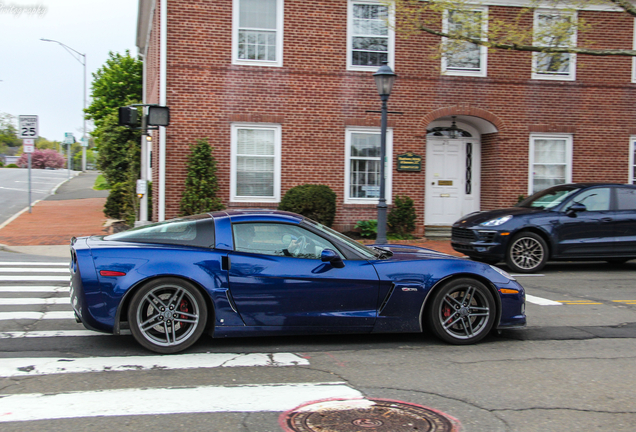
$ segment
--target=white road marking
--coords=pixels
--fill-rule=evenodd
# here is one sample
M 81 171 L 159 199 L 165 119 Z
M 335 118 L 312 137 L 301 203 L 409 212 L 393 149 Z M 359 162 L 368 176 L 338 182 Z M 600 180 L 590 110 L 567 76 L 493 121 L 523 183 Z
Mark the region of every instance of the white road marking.
M 74 337 L 97 336 L 111 336 L 110 334 L 87 330 L 53 330 L 51 331 L 34 331 L 22 332 L 24 331 L 16 332 L 0 332 L 0 339 L 9 339 L 32 338 L 57 337 Z
M 0 266 L 61 266 L 68 267 L 70 263 L 66 262 L 0 262 Z
M 0 422 L 30 421 L 69 418 L 105 416 L 178 414 L 186 413 L 287 411 L 302 404 L 317 400 L 331 398 L 347 399 L 364 397 L 360 392 L 340 382 L 330 383 L 311 383 L 252 385 L 230 387 L 220 386 L 204 386 L 192 388 L 170 388 L 124 389 L 54 394 L 20 394 L 3 396 L 0 408 Z
M 40 320 L 61 319 L 65 319 L 74 320 L 74 312 L 70 311 L 61 311 L 39 312 L 35 312 L 21 311 L 19 312 L 0 312 L 0 321 L 5 320 Z
M 10 281 L 13 282 L 17 281 L 26 282 L 40 282 L 44 281 L 51 282 L 70 282 L 70 276 L 17 276 L 7 275 L 5 276 L 0 276 L 0 282 Z
M 56 305 L 61 304 L 70 305 L 70 301 L 68 297 L 55 297 L 51 298 L 0 298 L 0 305 Z
M 69 268 L 30 268 L 8 267 L 0 267 L 0 273 L 32 273 L 70 273 Z
M 563 304 L 562 303 L 543 298 L 530 295 L 526 294 L 526 300 L 527 302 L 539 305 L 546 306 L 560 306 Z
M 200 353 L 166 356 L 130 356 L 108 357 L 68 358 L 12 358 L 0 359 L 0 377 L 11 377 L 56 374 L 123 371 L 130 371 L 168 369 L 172 370 L 226 367 L 247 367 L 268 366 L 279 367 L 305 365 L 310 365 L 308 360 L 291 353 L 278 353 L 270 354 L 256 353 L 250 354 Z
M 14 286 L 0 286 L 0 292 L 41 292 L 48 292 L 52 293 L 65 292 L 69 292 L 70 288 L 68 285 L 64 286 L 37 286 L 19 285 Z

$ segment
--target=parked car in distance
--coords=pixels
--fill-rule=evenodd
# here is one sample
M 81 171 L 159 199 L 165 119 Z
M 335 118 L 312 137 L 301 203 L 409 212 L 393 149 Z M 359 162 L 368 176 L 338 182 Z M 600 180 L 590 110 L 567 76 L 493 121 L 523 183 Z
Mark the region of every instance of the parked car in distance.
M 297 214 L 270 210 L 233 210 L 182 218 L 145 226 L 104 237 L 79 237 L 71 241 L 71 300 L 77 319 L 90 329 L 117 334 L 128 327 L 136 340 L 147 349 L 161 353 L 173 353 L 188 348 L 205 332 L 216 338 L 244 336 L 422 332 L 426 327 L 439 338 L 451 344 L 475 343 L 485 337 L 491 330 L 525 326 L 525 290 L 510 275 L 496 267 L 416 247 L 389 245 L 364 246 L 331 229 Z
M 451 242 L 453 248 L 475 260 L 493 264 L 504 260 L 512 272 L 529 273 L 541 270 L 548 260 L 604 260 L 610 263 L 623 263 L 636 257 L 636 185 L 597 183 L 561 184 L 541 191 L 527 198 L 513 207 L 473 213 L 465 216 L 453 224 Z

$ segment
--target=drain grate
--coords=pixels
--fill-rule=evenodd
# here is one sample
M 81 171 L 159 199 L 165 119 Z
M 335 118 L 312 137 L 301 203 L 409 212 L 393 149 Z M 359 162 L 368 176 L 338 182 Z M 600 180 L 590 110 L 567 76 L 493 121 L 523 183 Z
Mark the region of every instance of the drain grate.
M 332 400 L 312 402 L 282 414 L 280 418 L 281 425 L 286 432 L 404 432 L 408 431 L 429 432 L 458 432 L 460 425 L 457 420 L 443 413 L 423 406 L 397 401 L 381 399 L 354 399 L 352 400 Z

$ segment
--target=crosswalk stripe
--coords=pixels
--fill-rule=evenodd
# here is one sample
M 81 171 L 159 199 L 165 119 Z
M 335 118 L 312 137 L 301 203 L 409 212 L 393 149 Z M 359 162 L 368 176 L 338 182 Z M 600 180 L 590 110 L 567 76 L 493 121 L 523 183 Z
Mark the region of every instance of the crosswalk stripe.
M 61 286 L 56 286 L 52 285 L 42 286 L 17 285 L 13 286 L 0 286 L 0 292 L 38 292 L 40 293 L 45 292 L 50 293 L 65 292 L 69 292 L 69 285 Z
M 12 282 L 16 281 L 29 282 L 39 282 L 43 281 L 54 282 L 70 282 L 70 276 L 32 276 L 4 275 L 0 277 L 0 282 L 8 281 Z
M 66 262 L 0 262 L 0 266 L 56 266 L 61 266 L 68 267 L 70 263 Z
M 9 339 L 32 338 L 61 337 L 69 337 L 102 336 L 110 336 L 110 334 L 87 330 L 51 330 L 49 331 L 26 331 L 4 332 L 0 332 L 0 339 Z
M 0 377 L 10 377 L 93 372 L 132 371 L 160 369 L 205 369 L 221 367 L 256 367 L 263 366 L 280 367 L 304 365 L 310 365 L 308 360 L 291 353 L 275 353 L 271 354 L 257 353 L 244 354 L 228 353 L 198 353 L 167 356 L 125 356 L 73 358 L 14 358 L 0 359 Z
M 0 312 L 0 321 L 5 320 L 18 320 L 22 319 L 27 320 L 40 320 L 65 319 L 74 320 L 74 312 L 70 311 L 60 311 L 40 312 L 21 311 L 17 312 Z
M 312 401 L 331 398 L 336 399 L 362 398 L 363 394 L 341 382 L 330 383 L 305 383 L 231 386 L 205 386 L 190 388 L 156 388 L 104 390 L 55 394 L 20 394 L 3 396 L 0 408 L 0 422 L 30 421 L 69 418 L 104 416 L 177 414 L 188 413 L 286 411 Z
M 547 299 L 526 294 L 526 300 L 527 302 L 539 305 L 546 306 L 560 306 L 563 304 L 558 302 Z
M 22 273 L 20 272 L 29 273 L 71 273 L 67 268 L 30 268 L 8 267 L 0 267 L 0 273 Z
M 70 304 L 70 301 L 68 297 L 54 297 L 52 298 L 0 298 L 0 305 L 39 305 L 37 304 L 49 305 Z

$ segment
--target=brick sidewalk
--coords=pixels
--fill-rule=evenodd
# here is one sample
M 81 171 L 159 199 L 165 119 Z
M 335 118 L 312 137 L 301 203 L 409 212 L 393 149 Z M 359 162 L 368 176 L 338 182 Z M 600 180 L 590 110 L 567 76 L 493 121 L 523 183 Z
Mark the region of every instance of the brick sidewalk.
M 14 220 L 0 230 L 0 244 L 11 246 L 58 245 L 68 245 L 72 236 L 106 235 L 103 225 L 107 219 L 103 214 L 103 210 L 106 198 L 86 198 L 69 200 L 53 201 L 47 200 L 39 202 L 32 207 L 32 213 L 25 212 L 21 214 Z

